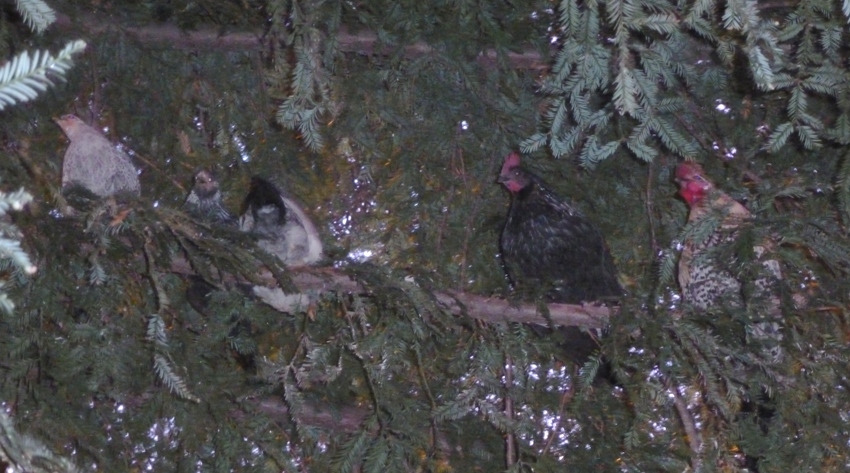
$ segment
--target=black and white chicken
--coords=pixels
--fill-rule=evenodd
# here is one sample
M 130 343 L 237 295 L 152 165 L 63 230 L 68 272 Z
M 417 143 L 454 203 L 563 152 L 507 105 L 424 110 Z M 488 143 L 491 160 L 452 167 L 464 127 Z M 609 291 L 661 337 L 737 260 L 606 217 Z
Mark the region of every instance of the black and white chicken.
M 272 183 L 255 175 L 251 180 L 250 188 L 243 204 L 242 214 L 238 222 L 242 231 L 252 233 L 258 237 L 258 246 L 277 257 L 287 266 L 301 266 L 313 264 L 322 259 L 322 244 L 315 226 L 300 205 L 285 195 Z

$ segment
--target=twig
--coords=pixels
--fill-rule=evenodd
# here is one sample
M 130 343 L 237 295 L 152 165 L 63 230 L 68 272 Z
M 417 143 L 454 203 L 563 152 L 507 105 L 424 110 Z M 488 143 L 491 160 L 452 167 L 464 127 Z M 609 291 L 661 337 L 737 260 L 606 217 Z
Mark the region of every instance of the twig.
M 480 205 L 483 200 L 479 199 L 475 199 L 473 206 L 469 215 L 469 222 L 466 226 L 462 248 L 460 267 L 460 271 L 459 286 L 461 291 L 463 291 L 467 279 L 466 275 L 467 267 L 467 259 L 469 240 L 474 227 L 471 223 L 476 218 Z
M 414 348 L 414 352 L 417 364 L 416 368 L 425 393 L 429 401 L 432 412 L 436 411 L 438 406 L 432 392 L 423 368 L 423 364 L 420 352 L 418 348 Z M 437 449 L 437 442 L 438 428 L 436 420 L 432 415 L 430 421 L 431 450 L 436 451 Z
M 693 418 L 690 413 L 686 404 L 679 393 L 677 388 L 673 386 L 669 379 L 665 379 L 666 388 L 673 394 L 674 405 L 679 415 L 680 420 L 685 431 L 689 445 L 692 451 L 691 468 L 694 471 L 700 471 L 701 461 L 702 440 Z
M 515 437 L 513 431 L 514 410 L 512 398 L 510 393 L 513 382 L 513 365 L 511 355 L 505 354 L 505 379 L 504 402 L 504 412 L 506 417 L 509 421 L 505 439 L 505 449 L 506 469 L 510 469 L 517 462 L 515 444 Z
M 152 169 L 163 175 L 166 179 L 170 180 L 176 187 L 180 189 L 183 194 L 187 193 L 187 189 L 178 181 L 172 177 L 172 174 L 166 172 L 161 170 L 158 166 L 151 161 L 144 157 L 138 153 L 134 153 L 132 157 L 142 161 L 146 164 Z
M 441 254 L 443 236 L 448 223 L 449 218 L 451 214 L 450 212 L 445 212 L 437 228 L 436 237 L 436 252 Z M 445 203 L 445 208 L 450 208 L 453 199 L 455 194 L 455 189 L 453 185 L 449 190 L 448 195 L 447 201 Z
M 658 246 L 656 240 L 653 213 L 652 194 L 653 174 L 653 165 L 655 161 L 653 160 L 648 163 L 648 169 L 646 187 L 646 208 L 650 234 L 650 247 L 654 259 L 658 252 Z

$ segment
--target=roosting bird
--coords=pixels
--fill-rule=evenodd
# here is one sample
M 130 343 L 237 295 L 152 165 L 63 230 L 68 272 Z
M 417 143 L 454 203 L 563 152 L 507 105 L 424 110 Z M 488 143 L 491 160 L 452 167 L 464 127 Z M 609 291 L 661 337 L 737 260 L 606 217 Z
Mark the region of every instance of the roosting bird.
M 242 214 L 238 221 L 239 230 L 257 236 L 257 246 L 275 256 L 286 266 L 302 266 L 317 263 L 322 257 L 322 245 L 316 228 L 304 211 L 295 201 L 285 196 L 270 182 L 259 177 L 253 177 L 247 194 L 244 200 Z M 184 210 L 204 222 L 227 226 L 238 224 L 223 205 L 218 183 L 211 172 L 203 170 L 195 176 L 194 185 L 184 204 Z M 269 288 L 262 286 L 253 286 L 247 289 L 262 301 L 283 312 L 290 313 L 300 310 L 310 304 L 311 300 L 307 294 L 286 294 L 279 288 Z M 187 298 L 200 313 L 206 308 L 206 299 L 213 288 L 201 280 L 196 280 L 189 287 Z
M 676 180 L 680 188 L 679 193 L 689 206 L 688 223 L 694 223 L 710 216 L 718 218 L 716 229 L 707 237 L 698 242 L 691 238 L 685 241 L 678 267 L 678 278 L 684 301 L 700 309 L 706 309 L 714 305 L 742 306 L 743 302 L 741 281 L 729 271 L 728 266 L 716 260 L 717 254 L 712 254 L 710 250 L 732 242 L 738 237 L 738 228 L 752 216 L 745 207 L 727 194 L 717 189 L 708 178 L 700 165 L 692 162 L 683 162 L 676 169 Z M 757 289 L 764 291 L 774 284 L 771 278 L 782 279 L 779 263 L 773 259 L 762 262 L 766 275 L 755 281 Z M 754 246 L 754 252 L 758 257 L 765 253 L 768 244 Z
M 700 165 L 692 162 L 683 162 L 676 167 L 675 179 L 680 188 L 679 193 L 689 207 L 688 223 L 697 226 L 705 219 L 712 218 L 717 220 L 702 222 L 715 227 L 707 237 L 699 240 L 689 238 L 685 240 L 678 267 L 678 276 L 683 302 L 704 311 L 714 307 L 743 308 L 746 302 L 742 290 L 742 281 L 730 269 L 729 259 L 720 262 L 721 252 L 715 251 L 723 246 L 734 243 L 740 234 L 740 227 L 751 218 L 750 212 L 740 203 L 717 188 L 708 178 Z M 759 352 L 768 366 L 783 359 L 782 338 L 782 315 L 776 290 L 778 281 L 783 278 L 778 260 L 762 259 L 760 275 L 754 280 L 752 296 L 767 302 L 766 310 L 754 310 L 750 315 L 755 317 L 746 324 L 747 341 L 757 341 Z M 774 411 L 770 401 L 774 394 L 763 388 L 760 393 L 742 403 L 741 413 L 755 415 L 763 434 L 767 435 Z M 758 258 L 765 256 L 772 242 L 765 241 L 753 247 L 753 254 Z M 758 472 L 758 457 L 744 453 L 746 466 L 749 471 Z M 739 374 L 744 383 L 750 376 L 750 372 L 745 370 Z
M 74 115 L 68 114 L 55 120 L 71 142 L 64 155 L 62 170 L 62 187 L 66 188 L 75 185 L 79 185 L 99 197 L 103 197 L 123 193 L 140 194 L 140 184 L 136 170 L 127 154 L 114 146 L 101 132 L 90 126 Z
M 316 263 L 323 257 L 321 240 L 315 226 L 301 207 L 292 199 L 286 196 L 272 183 L 255 175 L 251 180 L 250 190 L 245 199 L 240 220 L 240 230 L 258 235 L 258 246 L 276 256 L 287 266 L 300 266 Z
M 198 219 L 205 222 L 228 226 L 235 226 L 236 221 L 227 209 L 223 205 L 221 192 L 217 180 L 212 172 L 205 170 L 201 170 L 194 177 L 193 186 L 184 203 L 184 208 L 189 214 Z
M 576 208 L 548 188 L 540 178 L 521 167 L 519 154 L 512 153 L 506 157 L 498 180 L 513 194 L 506 222 L 501 235 L 501 252 L 508 276 L 516 288 L 522 291 L 536 291 L 541 288 L 548 302 L 578 303 L 622 296 L 622 290 L 617 278 L 616 269 L 605 240 L 597 226 Z
M 577 209 L 548 188 L 541 179 L 521 167 L 519 154 L 512 153 L 506 157 L 498 180 L 510 191 L 512 198 L 506 222 L 501 235 L 501 254 L 507 274 L 513 285 L 528 298 L 541 295 L 549 302 L 577 304 L 622 296 L 622 290 L 617 278 L 615 266 L 606 243 L 599 229 Z M 559 327 L 557 331 L 560 337 L 559 345 L 567 358 L 582 366 L 599 347 L 596 338 L 577 327 Z M 600 366 L 597 379 L 605 378 L 616 385 L 616 381 L 610 370 L 610 363 Z

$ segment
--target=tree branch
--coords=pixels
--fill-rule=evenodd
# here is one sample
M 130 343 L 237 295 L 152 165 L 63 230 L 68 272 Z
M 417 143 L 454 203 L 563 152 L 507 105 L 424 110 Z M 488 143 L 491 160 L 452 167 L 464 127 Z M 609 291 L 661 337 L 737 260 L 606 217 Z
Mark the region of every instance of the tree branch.
M 665 384 L 668 390 L 673 396 L 674 405 L 677 412 L 686 435 L 687 440 L 692 452 L 691 461 L 691 466 L 694 471 L 700 471 L 702 463 L 701 459 L 702 447 L 702 440 L 700 432 L 693 417 L 690 412 L 686 403 L 677 389 L 669 379 L 665 379 Z
M 170 49 L 195 49 L 233 51 L 246 50 L 262 50 L 266 49 L 262 32 L 257 31 L 222 33 L 221 29 L 210 27 L 190 31 L 182 30 L 175 24 L 170 22 L 140 26 L 128 26 L 116 24 L 115 19 L 104 15 L 90 14 L 77 15 L 73 19 L 67 15 L 58 13 L 55 25 L 63 30 L 79 30 L 90 36 L 118 30 L 131 36 L 141 43 L 166 46 Z M 376 34 L 370 31 L 351 32 L 342 26 L 336 37 L 340 51 L 347 53 L 389 55 L 394 49 L 386 46 L 376 51 L 378 39 Z M 514 68 L 523 69 L 543 70 L 549 68 L 549 59 L 541 56 L 537 51 L 510 52 L 504 53 L 508 61 Z M 428 44 L 421 41 L 404 46 L 404 52 L 406 57 L 418 57 L 430 54 L 435 50 Z M 493 49 L 487 49 L 479 52 L 475 60 L 484 67 L 495 67 L 498 63 L 498 53 Z
M 453 292 L 437 292 L 432 295 L 444 309 L 455 315 L 463 315 L 493 323 L 507 321 L 543 325 L 549 325 L 549 319 L 555 326 L 581 326 L 591 328 L 602 328 L 608 323 L 608 319 L 616 309 L 588 303 L 579 305 L 554 303 L 548 305 L 548 318 L 539 313 L 538 305 L 529 303 L 515 304 L 508 300 L 465 293 Z M 319 268 L 304 267 L 300 268 L 289 268 L 290 276 L 295 287 L 304 293 L 338 291 L 357 294 L 369 294 L 368 290 L 350 277 L 331 268 Z M 172 262 L 172 271 L 181 274 L 195 274 L 186 260 L 177 259 Z M 277 287 L 274 277 L 266 269 L 260 273 L 260 278 L 267 287 Z
M 433 293 L 434 297 L 443 308 L 456 315 L 464 315 L 489 322 L 502 322 L 507 321 L 543 325 L 549 325 L 547 318 L 540 314 L 537 305 L 528 303 L 514 304 L 508 300 L 450 291 Z M 316 291 L 321 292 L 335 290 L 352 293 L 369 293 L 366 289 L 348 276 L 329 268 L 291 268 L 295 273 L 291 275 L 293 283 L 298 289 L 305 292 Z M 549 317 L 555 326 L 582 326 L 590 328 L 601 328 L 605 326 L 612 309 L 603 305 L 585 304 L 579 305 L 554 303 L 548 305 Z M 274 279 L 264 273 L 263 278 L 269 285 L 274 285 Z

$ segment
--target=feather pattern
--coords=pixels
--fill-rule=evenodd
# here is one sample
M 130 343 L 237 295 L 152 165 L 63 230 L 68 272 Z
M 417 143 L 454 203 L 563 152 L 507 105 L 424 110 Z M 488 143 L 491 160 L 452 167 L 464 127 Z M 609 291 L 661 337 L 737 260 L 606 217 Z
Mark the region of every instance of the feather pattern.
M 716 253 L 710 250 L 731 243 L 737 238 L 739 225 L 751 216 L 744 206 L 723 193 L 713 192 L 694 205 L 689 214 L 689 223 L 693 226 L 711 224 L 716 228 L 709 228 L 709 234 L 703 239 L 689 239 L 685 241 L 678 269 L 678 278 L 684 300 L 701 309 L 705 309 L 718 301 L 730 306 L 742 306 L 741 284 L 731 273 L 715 260 Z M 717 216 L 713 221 L 708 218 Z
M 129 193 L 136 196 L 140 195 L 140 184 L 136 170 L 128 155 L 116 147 L 99 131 L 85 123 L 77 117 L 69 114 L 55 120 L 71 142 L 63 157 L 62 176 L 62 187 L 66 188 L 75 185 L 81 186 L 99 197 L 103 197 L 123 193 Z

